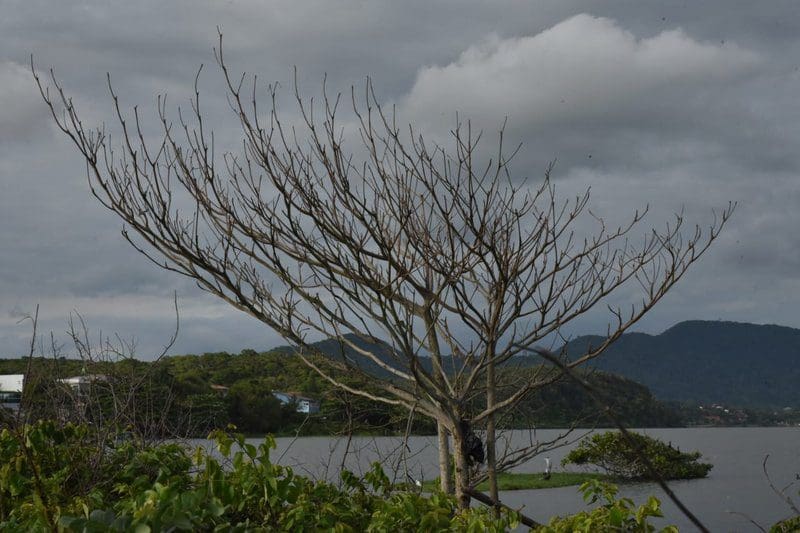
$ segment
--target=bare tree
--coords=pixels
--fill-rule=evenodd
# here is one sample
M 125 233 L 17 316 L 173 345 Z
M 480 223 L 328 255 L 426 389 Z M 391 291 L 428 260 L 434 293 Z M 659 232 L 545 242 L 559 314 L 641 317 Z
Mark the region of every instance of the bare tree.
M 547 171 L 538 185 L 512 179 L 501 131 L 495 157 L 480 158 L 480 134 L 473 134 L 469 124 L 456 124 L 448 147 L 428 142 L 411 126 L 401 127 L 394 113 L 382 109 L 368 81 L 362 98 L 351 92 L 359 157 L 349 149 L 337 119 L 341 96 L 315 103 L 294 92 L 302 124 L 290 128 L 279 116 L 273 86 L 265 91 L 271 105 L 264 113 L 259 106 L 261 88 L 255 80 L 233 75 L 224 60 L 221 35 L 216 57 L 227 86 L 229 103 L 242 128 L 242 151 L 216 154 L 214 136 L 204 122 L 197 79 L 191 113 L 172 120 L 159 97 L 160 138 L 148 142 L 136 108 L 128 120 L 108 79 L 122 136 L 115 145 L 103 129 L 89 129 L 51 71 L 50 88 L 36 80 L 58 126 L 74 143 L 87 163 L 91 193 L 125 222 L 124 237 L 156 265 L 195 280 L 200 287 L 261 321 L 297 347 L 299 356 L 326 379 L 346 391 L 430 417 L 438 423 L 442 488 L 454 491 L 463 507 L 469 504 L 472 427 L 488 423 L 489 477 L 495 478 L 493 419 L 554 378 L 552 373 L 516 382 L 513 393 L 499 399 L 494 392 L 495 369 L 604 301 L 618 287 L 639 284 L 642 300 L 630 309 L 610 308 L 610 324 L 604 341 L 567 365 L 573 367 L 597 356 L 662 298 L 718 235 L 734 208 L 729 204 L 707 229 L 686 228 L 681 214 L 662 230 L 640 229 L 647 210 L 635 212 L 624 226 L 610 227 L 596 217 L 591 235 L 576 235 L 583 220 L 590 219 L 589 192 L 561 201 Z M 348 372 L 381 373 L 380 394 L 354 388 L 314 362 L 312 340 L 321 336 L 338 338 L 349 350 L 332 364 Z M 389 342 L 392 353 L 382 355 L 363 347 L 376 338 Z M 454 487 L 449 484 L 450 438 L 455 466 Z M 191 200 L 188 213 L 180 198 Z M 499 501 L 495 484 L 490 498 Z
M 94 428 L 90 435 L 100 443 L 104 443 L 123 433 L 138 443 L 147 444 L 167 438 L 178 438 L 192 433 L 191 415 L 184 415 L 174 408 L 174 394 L 170 383 L 165 383 L 158 375 L 160 362 L 177 339 L 178 327 L 161 352 L 147 365 L 136 359 L 134 340 L 128 341 L 117 335 L 113 339 L 100 334 L 93 339 L 83 317 L 77 313 L 70 314 L 67 332 L 75 357 L 67 360 L 64 356 L 67 349 L 56 340 L 56 336 L 51 331 L 47 345 L 37 336 L 38 306 L 36 313 L 25 319 L 31 321 L 33 328 L 32 339 L 25 369 L 25 389 L 20 407 L 11 426 L 20 429 L 38 419 L 50 419 L 63 423 L 71 422 Z M 37 343 L 41 355 L 35 357 Z

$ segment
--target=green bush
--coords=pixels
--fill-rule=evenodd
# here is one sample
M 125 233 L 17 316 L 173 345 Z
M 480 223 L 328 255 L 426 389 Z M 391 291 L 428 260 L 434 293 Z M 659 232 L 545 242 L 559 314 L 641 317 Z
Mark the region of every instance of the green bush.
M 269 436 L 258 447 L 245 441 L 242 435 L 216 431 L 211 436 L 216 444 L 216 455 L 199 447 L 193 455 L 177 443 L 153 445 L 99 438 L 95 428 L 46 421 L 0 434 L 0 531 L 150 532 L 161 531 L 476 531 L 503 531 L 517 526 L 516 513 L 507 513 L 496 519 L 487 508 L 458 511 L 454 498 L 438 493 L 428 496 L 393 486 L 377 463 L 362 479 L 347 471 L 342 473 L 340 486 L 296 475 L 291 468 L 272 463 L 269 455 L 275 441 Z
M 646 503 L 636 508 L 631 500 L 627 498 L 617 498 L 617 487 L 597 480 L 590 480 L 581 485 L 580 489 L 587 504 L 593 504 L 600 500 L 605 503 L 590 511 L 586 511 L 566 517 L 553 518 L 548 525 L 538 528 L 537 533 L 570 533 L 574 532 L 595 533 L 627 532 L 634 533 L 649 533 L 657 529 L 647 521 L 651 517 L 663 517 L 659 500 L 651 495 Z M 678 529 L 674 526 L 667 526 L 660 531 L 664 533 L 677 533 Z
M 610 474 L 622 479 L 635 480 L 649 480 L 654 479 L 641 457 L 645 456 L 662 479 L 689 479 L 706 477 L 713 465 L 697 461 L 702 455 L 698 452 L 684 453 L 670 445 L 650 437 L 635 433 L 629 433 L 630 440 L 619 432 L 611 431 L 593 435 L 584 440 L 562 460 L 562 465 L 571 464 L 583 465 L 595 464 Z
M 781 521 L 775 524 L 770 528 L 769 533 L 790 533 L 800 531 L 800 516 L 796 516 Z
M 496 518 L 490 508 L 458 509 L 455 498 L 438 492 L 427 495 L 392 484 L 377 462 L 363 478 L 345 470 L 338 485 L 296 475 L 291 468 L 272 463 L 269 455 L 276 442 L 269 436 L 259 445 L 248 443 L 242 435 L 215 430 L 211 436 L 217 448 L 213 453 L 199 447 L 193 454 L 177 443 L 148 444 L 102 436 L 97 428 L 44 421 L 15 430 L 0 431 L 0 531 L 128 532 L 143 533 L 162 531 L 212 531 L 243 532 L 276 531 L 393 532 L 420 531 L 501 532 L 518 527 L 518 514 L 509 511 Z M 617 499 L 615 487 L 594 481 L 582 485 L 584 496 L 591 504 L 602 497 L 606 503 L 595 510 L 552 520 L 541 532 L 588 531 L 654 531 L 647 518 L 661 515 L 658 501 L 652 498 L 637 510 L 629 499 Z
M 116 441 L 111 436 L 85 425 L 61 424 L 51 421 L 41 421 L 15 430 L 6 428 L 0 431 L 0 531 L 37 531 L 54 529 L 61 515 L 87 514 L 92 509 L 112 506 L 158 483 L 166 483 L 181 491 L 189 486 L 191 461 L 182 447 L 176 444 L 162 444 L 157 446 L 137 445 L 130 441 Z

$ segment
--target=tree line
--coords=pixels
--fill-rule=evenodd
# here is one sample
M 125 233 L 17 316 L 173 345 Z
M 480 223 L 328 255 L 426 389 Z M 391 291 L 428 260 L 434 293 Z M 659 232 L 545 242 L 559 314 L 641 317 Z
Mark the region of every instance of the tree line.
M 236 354 L 224 352 L 167 356 L 152 362 L 130 359 L 115 361 L 86 361 L 78 359 L 42 357 L 0 360 L 0 374 L 31 373 L 26 377 L 25 405 L 34 420 L 78 415 L 75 409 L 64 407 L 77 403 L 80 410 L 89 411 L 91 401 L 98 405 L 98 416 L 110 417 L 115 397 L 133 393 L 141 417 L 127 420 L 128 424 L 159 428 L 166 435 L 205 437 L 210 431 L 233 424 L 242 432 L 252 435 L 274 434 L 333 435 L 348 433 L 363 434 L 401 434 L 409 430 L 408 412 L 402 408 L 371 402 L 361 396 L 350 394 L 326 381 L 294 354 L 282 351 L 260 352 L 248 349 Z M 609 423 L 591 400 L 570 381 L 559 380 L 529 396 L 507 418 L 500 421 L 500 427 L 510 429 L 604 425 Z M 622 377 L 594 371 L 589 378 L 617 408 L 624 421 L 633 426 L 677 426 L 682 419 L 672 410 L 652 397 L 646 388 Z M 299 413 L 296 405 L 283 403 L 271 394 L 275 391 L 288 392 L 314 399 L 320 403 L 320 412 L 311 414 Z M 415 434 L 435 434 L 436 426 L 424 417 L 414 417 L 410 429 Z M 509 367 L 500 370 L 500 383 L 512 383 L 504 374 L 517 377 L 521 373 L 535 373 L 538 369 Z M 369 390 L 375 386 L 361 375 L 343 376 L 352 386 Z M 81 391 L 74 391 L 60 380 L 83 375 L 88 382 Z M 506 397 L 512 391 L 500 386 L 500 397 Z M 158 425 L 147 414 L 159 413 Z M 320 356 L 316 362 L 323 367 L 328 363 Z

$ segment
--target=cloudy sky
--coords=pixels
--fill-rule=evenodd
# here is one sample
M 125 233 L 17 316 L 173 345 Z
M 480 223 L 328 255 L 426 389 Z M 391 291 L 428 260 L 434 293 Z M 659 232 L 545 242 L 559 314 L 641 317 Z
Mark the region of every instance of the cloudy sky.
M 29 66 L 31 53 L 40 72 L 52 66 L 90 125 L 113 119 L 104 77 L 109 72 L 124 104 L 153 110 L 156 95 L 166 93 L 171 103 L 185 105 L 199 65 L 206 64 L 202 80 L 206 108 L 222 136 L 235 141 L 235 124 L 229 121 L 212 50 L 220 26 L 231 65 L 287 87 L 296 65 L 302 87 L 313 93 L 327 74 L 329 88 L 345 91 L 370 76 L 382 101 L 396 105 L 402 118 L 435 137 L 453 126 L 456 111 L 491 134 L 508 117 L 508 136 L 524 146 L 513 167 L 515 175 L 536 179 L 553 159 L 558 162 L 553 176 L 563 192 L 592 187 L 594 210 L 611 217 L 650 205 L 649 225 L 660 226 L 672 212 L 684 209 L 689 221 L 708 225 L 714 209 L 738 201 L 735 216 L 712 250 L 636 329 L 655 334 L 683 319 L 733 320 L 800 327 L 800 103 L 800 2 L 715 2 L 429 1 L 327 0 L 273 3 L 261 0 L 91 1 L 0 0 L 0 356 L 21 355 L 30 336 L 30 324 L 19 320 L 40 305 L 40 329 L 62 338 L 70 312 L 80 312 L 95 335 L 115 333 L 137 340 L 139 356 L 147 357 L 169 338 L 175 322 L 171 295 L 177 291 L 182 330 L 172 353 L 269 348 L 282 341 L 253 320 L 206 296 L 185 280 L 156 268 L 130 248 L 120 236 L 121 223 L 90 197 L 80 156 L 54 128 L 35 89 Z M 588 317 L 574 332 L 604 330 L 600 317 Z

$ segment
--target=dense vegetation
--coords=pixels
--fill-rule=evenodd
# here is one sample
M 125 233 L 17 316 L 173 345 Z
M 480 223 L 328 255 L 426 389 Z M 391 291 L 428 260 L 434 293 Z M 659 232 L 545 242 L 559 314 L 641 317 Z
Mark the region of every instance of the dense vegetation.
M 128 359 L 116 362 L 88 363 L 80 360 L 34 358 L 26 385 L 27 404 L 33 418 L 61 417 L 67 397 L 60 400 L 53 395 L 66 388 L 57 380 L 76 375 L 103 375 L 104 379 L 92 383 L 91 394 L 98 398 L 102 409 L 111 409 L 113 397 L 136 395 L 125 415 L 137 415 L 126 423 L 149 428 L 159 426 L 164 434 L 204 436 L 212 429 L 232 423 L 246 434 L 289 434 L 300 430 L 304 434 L 333 434 L 345 432 L 400 433 L 406 430 L 408 421 L 405 410 L 371 402 L 336 389 L 288 351 L 260 353 L 247 349 L 239 354 L 213 353 L 165 357 L 155 363 Z M 501 424 L 505 427 L 565 427 L 576 422 L 586 426 L 608 424 L 592 400 L 578 387 L 563 378 L 532 394 Z M 623 378 L 598 372 L 586 376 L 604 395 L 607 402 L 615 406 L 620 417 L 628 424 L 635 426 L 677 426 L 681 421 L 675 412 L 654 399 L 646 388 Z M 319 400 L 321 412 L 309 416 L 297 412 L 295 405 L 283 405 L 271 391 L 289 391 Z M 500 395 L 512 393 L 514 388 L 502 386 L 525 373 L 536 373 L 537 367 L 518 368 L 506 367 L 498 373 Z M 0 373 L 25 373 L 29 364 L 26 359 L 0 359 Z M 435 429 L 431 422 L 421 417 L 414 417 L 412 430 L 417 433 L 432 433 Z M 374 385 L 365 379 L 342 375 L 342 379 L 356 387 L 370 390 Z M 161 417 L 154 426 L 153 415 Z
M 641 457 L 646 457 L 657 474 L 663 479 L 689 479 L 706 477 L 713 465 L 697 461 L 702 455 L 698 452 L 682 452 L 671 445 L 645 435 L 631 432 L 627 436 L 615 431 L 594 434 L 581 442 L 579 446 L 569 452 L 562 461 L 562 465 L 569 464 L 583 465 L 594 464 L 613 476 L 627 480 L 652 480 L 656 479 Z
M 247 443 L 242 435 L 214 431 L 215 451 L 199 448 L 193 453 L 176 443 L 156 444 L 102 437 L 95 429 L 85 426 L 44 421 L 34 424 L 0 431 L 0 525 L 2 531 L 133 531 L 140 533 L 155 531 L 397 531 L 505 531 L 518 525 L 516 512 L 505 512 L 496 518 L 487 507 L 458 511 L 455 499 L 437 492 L 426 495 L 404 486 L 393 486 L 377 463 L 362 479 L 344 470 L 338 484 L 311 480 L 271 461 L 269 453 L 275 442 L 269 436 L 258 446 Z M 570 517 L 554 518 L 541 532 L 590 531 L 654 531 L 647 519 L 661 515 L 658 501 L 653 498 L 637 509 L 629 499 L 616 499 L 615 488 L 593 481 L 581 487 L 587 501 L 606 500 L 599 508 Z
M 257 353 L 249 349 L 239 354 L 217 353 L 166 357 L 154 363 L 129 359 L 120 361 L 91 363 L 78 360 L 35 358 L 31 361 L 30 375 L 26 380 L 25 402 L 31 419 L 52 417 L 63 419 L 63 404 L 76 405 L 81 410 L 90 410 L 85 401 L 91 399 L 103 412 L 103 421 L 113 417 L 113 399 L 135 395 L 136 401 L 130 402 L 127 414 L 136 419 L 124 421 L 151 432 L 157 430 L 163 435 L 206 436 L 210 430 L 232 424 L 247 434 L 291 434 L 302 428 L 303 434 L 331 434 L 350 430 L 394 433 L 406 428 L 406 416 L 401 410 L 371 403 L 333 388 L 295 357 L 281 353 Z M 321 412 L 311 416 L 298 412 L 294 404 L 283 405 L 271 391 L 289 391 L 321 400 Z M 104 376 L 96 380 L 76 398 L 59 380 L 69 376 Z M 27 359 L 0 360 L 0 373 L 25 373 L 28 366 Z M 417 420 L 415 429 L 421 432 L 430 431 L 423 420 Z M 370 383 L 356 383 L 369 389 Z M 79 415 L 72 420 L 84 420 Z
M 585 427 L 611 427 L 615 424 L 597 405 L 582 387 L 565 378 L 549 385 L 526 398 L 514 416 L 517 420 L 526 422 L 515 427 L 564 427 L 570 424 L 580 423 Z M 601 401 L 613 408 L 616 415 L 627 425 L 633 427 L 674 427 L 683 425 L 683 421 L 676 410 L 655 399 L 647 388 L 633 381 L 617 375 L 600 372 L 591 372 L 582 374 L 598 393 Z M 505 372 L 516 373 L 535 370 L 531 369 L 505 369 Z
M 655 527 L 649 523 L 649 517 L 661 517 L 660 503 L 657 498 L 650 496 L 647 502 L 637 508 L 632 500 L 628 498 L 617 498 L 617 489 L 614 485 L 592 480 L 581 485 L 580 490 L 585 501 L 590 505 L 599 504 L 594 509 L 565 517 L 555 517 L 541 531 L 549 533 L 569 533 L 580 532 L 593 533 L 598 532 L 602 533 L 621 532 L 641 533 L 656 531 Z M 665 526 L 660 533 L 677 533 L 678 529 L 674 526 Z
M 138 446 L 130 442 L 98 442 L 86 426 L 59 426 L 49 421 L 15 430 L 3 430 L 0 434 L 0 454 L 3 466 L 0 470 L 0 528 L 4 531 L 228 531 L 407 531 L 411 530 L 502 531 L 517 524 L 512 513 L 495 520 L 485 508 L 456 513 L 455 499 L 439 494 L 428 497 L 391 485 L 377 464 L 362 480 L 344 471 L 338 486 L 295 475 L 291 469 L 272 463 L 269 454 L 274 442 L 269 436 L 259 447 L 244 442 L 244 436 L 215 432 L 216 454 L 200 448 L 192 455 L 178 444 Z

